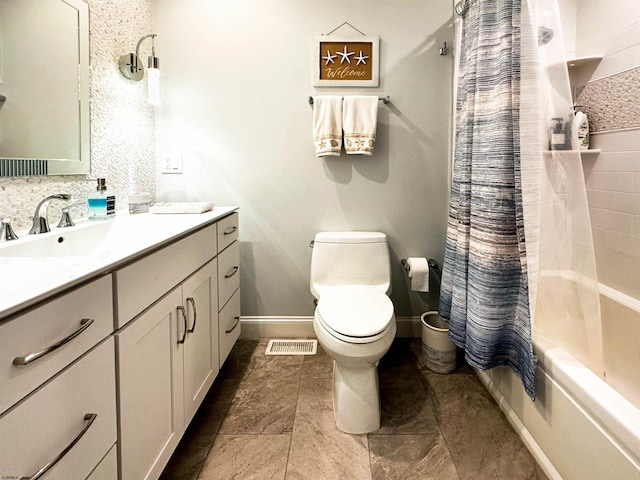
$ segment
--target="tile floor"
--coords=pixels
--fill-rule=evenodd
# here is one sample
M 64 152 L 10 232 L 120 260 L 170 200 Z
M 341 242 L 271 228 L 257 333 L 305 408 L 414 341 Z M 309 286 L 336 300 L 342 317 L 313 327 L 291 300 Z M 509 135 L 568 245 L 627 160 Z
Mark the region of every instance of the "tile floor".
M 382 413 L 382 424 L 380 430 L 368 435 L 347 435 L 336 429 L 333 417 L 331 394 L 332 361 L 320 348 L 317 356 L 264 356 L 267 339 L 240 339 L 232 351 L 219 376 L 162 475 L 161 480 L 283 479 L 328 480 L 434 479 L 443 480 L 547 479 L 471 369 L 463 366 L 450 375 L 439 375 L 425 368 L 420 359 L 420 340 L 398 338 L 379 366 Z

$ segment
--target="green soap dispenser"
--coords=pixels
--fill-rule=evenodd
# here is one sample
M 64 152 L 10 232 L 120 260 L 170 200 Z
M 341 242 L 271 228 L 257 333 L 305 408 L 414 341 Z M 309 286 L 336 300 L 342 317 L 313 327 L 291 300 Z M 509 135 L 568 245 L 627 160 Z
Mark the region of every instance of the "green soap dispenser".
M 89 214 L 89 220 L 104 220 L 112 218 L 115 216 L 115 197 L 112 193 L 108 191 L 105 178 L 98 178 L 97 183 L 96 192 L 88 195 L 87 199 Z

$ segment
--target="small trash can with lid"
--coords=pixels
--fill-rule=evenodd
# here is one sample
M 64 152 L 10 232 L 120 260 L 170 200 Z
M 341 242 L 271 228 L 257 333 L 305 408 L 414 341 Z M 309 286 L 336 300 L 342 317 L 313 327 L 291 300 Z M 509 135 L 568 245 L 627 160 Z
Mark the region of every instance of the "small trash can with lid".
M 446 374 L 453 372 L 456 367 L 456 347 L 454 343 L 449 340 L 448 335 L 449 331 L 448 324 L 436 311 L 429 311 L 421 314 L 422 332 L 422 360 L 426 367 L 437 373 Z

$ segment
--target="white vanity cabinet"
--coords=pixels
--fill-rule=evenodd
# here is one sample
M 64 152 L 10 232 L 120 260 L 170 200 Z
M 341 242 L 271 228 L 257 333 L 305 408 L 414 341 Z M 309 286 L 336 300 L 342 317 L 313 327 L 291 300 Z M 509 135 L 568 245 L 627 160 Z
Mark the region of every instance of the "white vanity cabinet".
M 51 268 L 44 279 L 36 261 L 0 255 L 4 278 L 0 286 L 11 295 L 0 298 L 0 478 L 31 478 L 48 465 L 42 480 L 157 480 L 215 379 L 240 332 L 238 217 L 235 207 L 220 207 L 201 215 L 139 215 L 115 218 L 109 231 L 126 236 L 126 241 L 107 242 L 87 257 L 44 259 Z
M 213 259 L 128 325 L 116 335 L 119 361 L 120 437 L 122 479 L 145 479 L 159 476 L 180 439 L 183 432 L 211 386 L 219 370 L 218 356 L 216 279 L 217 259 Z
M 220 302 L 220 273 L 223 269 L 234 270 L 226 264 L 220 268 L 220 262 L 226 262 L 225 251 L 218 254 L 218 245 L 231 245 L 225 241 L 219 242 L 221 230 L 228 230 L 229 216 L 221 220 L 115 272 L 117 297 L 116 309 L 119 313 L 118 323 L 125 326 L 115 333 L 118 357 L 120 480 L 157 479 L 165 466 L 185 430 L 217 376 L 220 366 L 233 343 L 219 338 Z M 237 282 L 238 263 L 236 258 L 234 276 Z M 237 213 L 234 217 L 237 233 Z M 224 345 L 224 358 L 220 353 Z M 143 296 L 147 304 L 140 301 Z

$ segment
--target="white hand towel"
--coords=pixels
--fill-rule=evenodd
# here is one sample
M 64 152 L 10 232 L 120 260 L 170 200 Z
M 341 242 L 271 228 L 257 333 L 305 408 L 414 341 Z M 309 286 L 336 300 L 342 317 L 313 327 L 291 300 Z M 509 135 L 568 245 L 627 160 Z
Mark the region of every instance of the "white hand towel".
M 342 125 L 342 97 L 338 96 L 325 95 L 313 97 L 313 137 L 315 148 L 316 157 L 331 156 L 339 156 L 341 151 Z
M 379 101 L 377 96 L 345 96 L 343 104 L 343 125 L 345 150 L 347 154 L 355 154 L 372 155 L 375 143 L 377 120 L 378 105 Z

